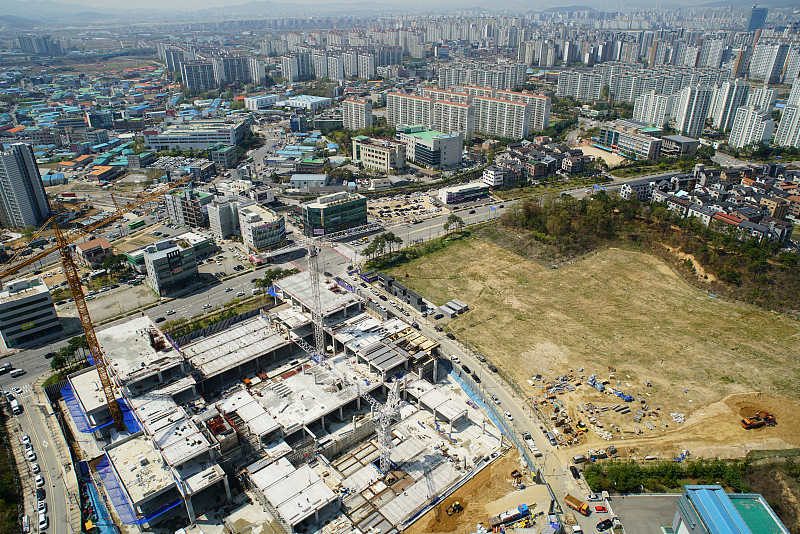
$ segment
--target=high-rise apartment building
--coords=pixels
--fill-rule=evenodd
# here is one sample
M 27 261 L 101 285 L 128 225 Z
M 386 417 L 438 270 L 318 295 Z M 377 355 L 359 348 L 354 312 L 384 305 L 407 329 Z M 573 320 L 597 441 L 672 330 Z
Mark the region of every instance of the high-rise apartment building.
M 497 98 L 481 97 L 475 97 L 472 102 L 475 109 L 475 130 L 477 134 L 513 139 L 521 139 L 529 136 L 531 105 L 523 102 L 514 102 Z
M 770 88 L 766 85 L 757 87 L 750 89 L 745 106 L 754 106 L 765 111 L 770 112 L 772 109 L 776 100 L 777 94 L 777 88 Z
M 342 103 L 343 128 L 349 130 L 357 130 L 372 128 L 372 106 L 370 101 L 366 99 L 352 98 L 347 98 Z
M 740 107 L 736 112 L 729 140 L 729 145 L 738 149 L 754 143 L 758 143 L 769 142 L 775 128 L 775 123 L 771 118 L 769 113 L 753 106 Z
M 784 43 L 779 44 L 775 43 L 756 43 L 750 62 L 749 73 L 749 79 L 760 80 L 767 84 L 780 82 L 789 49 L 788 45 Z
M 16 143 L 8 146 L 6 150 L 0 151 L 0 226 L 7 228 L 24 228 L 28 226 L 38 227 L 47 220 L 50 214 L 50 206 L 47 198 L 33 151 L 30 145 L 23 143 Z
M 711 111 L 712 123 L 714 128 L 721 131 L 727 131 L 731 129 L 737 109 L 745 105 L 750 88 L 749 84 L 737 79 L 725 81 L 719 87 L 715 89 Z
M 448 134 L 457 133 L 461 133 L 466 141 L 472 140 L 475 130 L 475 110 L 473 105 L 466 103 L 452 101 L 438 100 L 433 101 L 433 126 L 435 130 Z
M 652 125 L 658 128 L 662 128 L 669 120 L 673 116 L 673 112 L 675 97 L 672 95 L 657 95 L 654 89 L 639 96 L 635 101 L 633 113 L 633 120 Z
M 524 93 L 500 90 L 496 92 L 496 98 L 529 104 L 531 108 L 529 128 L 529 132 L 540 131 L 549 128 L 551 100 L 548 96 L 530 93 Z
M 691 137 L 697 138 L 701 135 L 711 102 L 713 94 L 713 89 L 707 86 L 688 86 L 680 91 L 676 105 L 676 128 L 682 133 Z
M 800 106 L 796 105 L 788 105 L 784 108 L 774 141 L 775 145 L 779 146 L 800 148 Z
M 390 126 L 394 126 L 398 124 L 419 124 L 427 126 L 431 125 L 433 99 L 414 95 L 409 95 L 391 92 L 386 94 L 387 110 L 387 121 Z
M 371 79 L 375 77 L 375 59 L 373 55 L 369 54 L 358 54 L 358 77 L 364 79 Z
M 188 91 L 197 92 L 203 92 L 212 90 L 218 87 L 217 81 L 215 76 L 214 65 L 213 61 L 195 60 L 180 63 L 180 68 L 182 80 Z

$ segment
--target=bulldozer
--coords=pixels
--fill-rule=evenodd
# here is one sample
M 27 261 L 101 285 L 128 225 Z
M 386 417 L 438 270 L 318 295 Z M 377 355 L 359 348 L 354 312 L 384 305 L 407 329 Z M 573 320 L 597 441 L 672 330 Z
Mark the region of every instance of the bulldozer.
M 455 502 L 448 507 L 447 506 L 446 512 L 448 516 L 451 516 L 460 512 L 463 511 L 463 507 L 460 505 L 459 501 L 455 501 Z
M 761 410 L 752 417 L 742 419 L 741 424 L 744 429 L 753 429 L 765 426 L 774 426 L 778 423 L 773 415 L 763 410 Z

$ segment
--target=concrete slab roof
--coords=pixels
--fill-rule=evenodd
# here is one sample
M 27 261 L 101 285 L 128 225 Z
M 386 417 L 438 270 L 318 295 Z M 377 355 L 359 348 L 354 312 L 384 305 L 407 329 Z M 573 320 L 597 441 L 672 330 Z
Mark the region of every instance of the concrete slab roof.
M 138 380 L 156 373 L 160 370 L 174 366 L 180 363 L 182 356 L 166 339 L 149 316 L 143 315 L 117 325 L 98 331 L 97 337 L 107 361 L 116 377 L 123 383 Z M 150 331 L 163 342 L 164 350 L 157 351 L 150 342 Z
M 304 271 L 275 281 L 275 287 L 287 297 L 283 300 L 296 300 L 306 309 L 310 310 L 314 308 L 314 302 L 309 271 Z M 323 317 L 333 312 L 353 304 L 360 302 L 360 298 L 352 293 L 340 287 L 332 278 L 321 276 L 320 297 Z
M 105 406 L 107 402 L 96 367 L 92 367 L 68 377 L 74 391 L 86 414 L 90 413 Z
M 159 452 L 153 443 L 142 434 L 138 434 L 127 439 L 116 442 L 106 448 L 106 454 L 114 468 L 119 479 L 124 486 L 134 504 L 149 500 L 175 485 L 175 480 L 169 468 L 165 465 Z
M 251 433 L 257 436 L 264 436 L 272 432 L 281 426 L 269 412 L 246 390 L 239 390 L 230 396 L 217 403 L 217 408 L 223 413 L 231 413 L 235 412 L 247 425 Z

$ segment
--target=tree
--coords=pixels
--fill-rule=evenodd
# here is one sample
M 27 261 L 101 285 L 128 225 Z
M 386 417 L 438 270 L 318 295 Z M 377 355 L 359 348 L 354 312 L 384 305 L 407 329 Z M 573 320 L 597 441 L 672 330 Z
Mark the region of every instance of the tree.
M 29 225 L 22 230 L 22 234 L 25 238 L 29 238 L 33 235 L 36 230 L 35 226 Z
M 111 253 L 103 261 L 102 268 L 106 269 L 109 273 L 118 271 L 122 270 L 126 267 L 127 257 L 123 254 L 115 254 Z
M 444 229 L 449 235 L 451 228 L 453 231 L 457 231 L 463 228 L 465 225 L 464 221 L 457 215 L 451 214 L 448 218 L 444 225 Z

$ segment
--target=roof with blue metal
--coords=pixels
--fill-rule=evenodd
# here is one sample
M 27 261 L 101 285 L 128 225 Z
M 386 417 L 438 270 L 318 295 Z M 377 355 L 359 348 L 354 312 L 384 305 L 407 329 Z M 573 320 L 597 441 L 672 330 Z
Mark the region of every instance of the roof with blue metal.
M 747 525 L 732 503 L 730 499 L 721 487 L 717 485 L 686 485 L 684 488 L 688 498 L 707 528 L 711 534 L 754 534 Z

